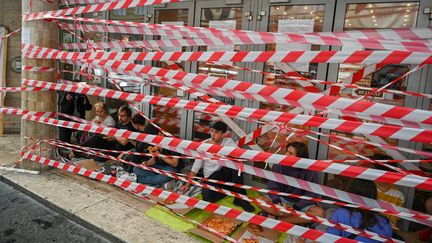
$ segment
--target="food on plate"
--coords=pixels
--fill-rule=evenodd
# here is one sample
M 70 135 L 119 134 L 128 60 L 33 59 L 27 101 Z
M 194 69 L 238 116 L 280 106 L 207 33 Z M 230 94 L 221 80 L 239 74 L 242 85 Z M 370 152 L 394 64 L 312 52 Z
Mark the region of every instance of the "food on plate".
M 245 243 L 259 243 L 259 240 L 258 239 L 250 238 L 248 239 L 242 239 L 242 242 Z
M 208 219 L 202 224 L 225 235 L 229 235 L 235 228 L 236 226 L 234 222 L 228 219 L 220 217 L 213 217 Z
M 254 235 L 253 235 L 248 238 L 246 238 L 242 239 L 242 242 L 245 243 L 259 243 L 259 241 L 258 236 Z
M 165 201 L 164 199 L 164 204 L 167 205 L 171 205 L 175 204 L 175 201 L 173 200 L 166 199 Z
M 263 228 L 261 226 L 254 224 L 249 224 L 248 227 L 252 233 L 259 233 L 263 232 Z

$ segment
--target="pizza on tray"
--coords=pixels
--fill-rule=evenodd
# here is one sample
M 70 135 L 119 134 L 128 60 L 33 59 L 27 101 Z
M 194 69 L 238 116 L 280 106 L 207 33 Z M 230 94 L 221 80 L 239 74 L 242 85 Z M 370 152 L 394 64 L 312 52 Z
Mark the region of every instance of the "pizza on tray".
M 249 239 L 242 239 L 242 242 L 245 243 L 259 243 L 259 241 L 260 240 L 251 238 Z
M 225 235 L 229 235 L 236 227 L 236 224 L 232 221 L 228 219 L 220 217 L 214 217 L 206 219 L 203 224 L 204 225 L 207 227 L 217 231 Z

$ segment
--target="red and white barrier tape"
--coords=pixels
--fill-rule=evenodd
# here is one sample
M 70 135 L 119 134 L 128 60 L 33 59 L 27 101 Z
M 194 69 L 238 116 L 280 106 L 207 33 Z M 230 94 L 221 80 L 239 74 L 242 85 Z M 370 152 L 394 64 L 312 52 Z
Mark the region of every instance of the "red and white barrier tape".
M 350 226 L 329 221 L 327 219 L 306 214 L 295 210 L 271 203 L 268 203 L 262 200 L 248 197 L 228 190 L 223 189 L 199 182 L 193 181 L 186 179 L 186 175 L 157 169 L 133 163 L 111 156 L 100 153 L 93 152 L 90 147 L 84 150 L 81 148 L 77 150 L 85 153 L 117 161 L 123 163 L 129 164 L 147 170 L 173 178 L 179 180 L 193 184 L 205 188 L 216 191 L 223 194 L 236 197 L 265 207 L 270 207 L 276 210 L 295 215 L 302 218 L 323 224 L 330 227 L 335 227 L 339 229 L 344 230 L 356 234 L 361 235 L 378 240 L 385 240 L 386 238 L 382 238 L 373 232 L 365 231 L 353 228 Z M 72 146 L 75 147 L 80 147 L 78 146 Z M 218 181 L 218 183 L 222 183 Z
M 120 33 L 138 34 L 168 36 L 171 39 L 194 38 L 204 40 L 208 46 L 219 45 L 229 45 L 262 44 L 284 44 L 293 42 L 303 44 L 328 45 L 341 46 L 348 45 L 368 49 L 382 49 L 407 51 L 428 52 L 432 52 L 432 45 L 413 41 L 401 41 L 370 39 L 357 39 L 341 37 L 335 37 L 319 36 L 304 34 L 290 33 L 259 32 L 240 30 L 233 30 L 209 28 L 200 27 L 167 25 L 122 21 L 73 17 L 63 16 L 52 16 L 51 18 L 66 20 L 72 20 L 103 24 L 111 24 L 117 26 L 111 26 L 93 25 L 87 25 L 88 29 L 102 32 L 113 31 Z
M 128 164 L 147 170 L 173 178 L 180 181 L 189 182 L 194 185 L 211 190 L 216 191 L 225 195 L 233 196 L 256 204 L 261 206 L 268 207 L 275 209 L 275 210 L 294 215 L 304 219 L 313 221 L 330 227 L 334 227 L 354 234 L 360 235 L 377 240 L 384 241 L 389 240 L 385 236 L 384 238 L 373 232 L 357 229 L 345 224 L 336 223 L 320 217 L 310 215 L 303 212 L 298 211 L 291 208 L 278 205 L 258 199 L 253 198 L 228 190 L 202 183 L 188 180 L 184 177 L 186 175 L 180 176 L 176 173 L 172 173 L 168 171 L 160 170 L 150 167 L 132 163 L 116 157 L 111 156 L 100 153 L 95 153 L 89 149 L 86 153 L 93 155 Z M 85 152 L 86 150 L 79 149 L 80 152 Z
M 310 126 L 347 132 L 387 137 L 412 141 L 428 142 L 432 142 L 432 131 L 421 129 L 380 124 L 364 123 L 353 121 L 345 121 L 336 119 L 294 114 L 272 111 L 234 106 L 226 105 L 212 104 L 203 102 L 182 100 L 177 98 L 164 98 L 140 94 L 128 93 L 100 88 L 83 87 L 32 80 L 24 80 L 23 84 L 25 85 L 53 90 L 67 91 L 103 97 L 149 103 L 149 104 L 166 106 L 213 114 L 223 114 L 232 117 L 236 117 L 253 119 L 257 119 L 269 122 L 289 122 L 292 124 Z
M 317 171 L 340 175 L 372 180 L 387 183 L 431 190 L 432 178 L 428 178 L 414 175 L 405 175 L 398 173 L 378 170 L 374 169 L 335 163 L 330 163 L 295 157 L 241 149 L 232 147 L 222 147 L 218 145 L 195 142 L 176 138 L 169 138 L 133 132 L 88 124 L 81 124 L 73 122 L 58 120 L 50 118 L 39 117 L 31 115 L 31 112 L 23 115 L 23 119 L 30 120 L 52 125 L 78 130 L 90 132 L 94 132 L 110 136 L 124 137 L 129 139 L 141 141 L 150 144 L 156 144 L 164 148 L 176 146 L 175 148 L 195 150 L 199 152 L 212 153 L 217 153 L 222 156 L 227 156 L 259 162 L 259 161 L 269 163 L 278 164 Z M 15 114 L 23 110 L 11 108 L 0 108 L 1 113 L 8 114 Z
M 89 62 L 98 66 L 101 66 L 110 71 L 147 78 L 154 76 L 173 80 L 177 80 L 188 87 L 193 86 L 199 91 L 202 87 L 208 93 L 227 96 L 236 98 L 251 99 L 260 101 L 285 105 L 301 106 L 307 109 L 314 109 L 325 110 L 330 108 L 333 110 L 343 110 L 347 115 L 356 117 L 362 115 L 382 116 L 395 119 L 388 119 L 389 123 L 396 122 L 400 123 L 405 121 L 407 126 L 412 126 L 416 123 L 432 124 L 432 112 L 410 108 L 343 98 L 314 93 L 307 93 L 302 91 L 255 84 L 220 78 L 211 77 L 204 75 L 193 74 L 179 71 L 146 66 L 136 64 L 117 61 L 97 60 L 86 60 Z M 40 58 L 50 58 L 46 56 Z
M 395 206 L 395 205 L 381 201 L 377 201 L 335 189 L 287 176 L 247 165 L 243 165 L 244 169 L 244 172 L 278 182 L 284 184 L 296 187 L 319 194 L 335 198 L 368 207 L 382 208 L 396 212 L 398 212 L 405 219 L 405 212 L 409 215 L 408 219 L 428 225 L 432 225 L 432 223 L 424 219 L 432 220 L 432 216 L 423 214 L 415 211 Z M 141 136 L 150 136 L 143 134 L 138 134 L 138 136 L 132 136 L 137 133 L 134 133 L 122 131 L 121 134 L 116 135 L 116 132 L 109 132 L 116 130 L 100 126 L 93 126 L 77 124 L 78 123 L 67 122 L 30 115 L 23 116 L 24 119 L 31 120 L 57 126 L 66 127 L 73 124 L 73 127 L 77 130 L 86 131 L 90 131 L 112 136 L 118 136 L 127 137 L 126 134 L 131 134 L 128 138 L 135 137 L 138 141 L 143 141 L 143 139 L 137 139 Z M 165 147 L 169 149 L 173 149 L 184 154 L 188 154 L 195 155 L 190 153 L 190 149 L 196 149 L 199 147 L 187 148 L 183 149 L 180 143 L 175 142 L 172 144 L 168 143 Z M 222 165 L 234 169 L 238 169 L 241 164 L 229 161 L 217 160 Z M 8 114 L 15 114 L 22 113 L 22 111 L 17 109 L 11 108 L 13 109 L 1 109 Z M 169 138 L 167 139 L 171 140 L 174 138 Z M 152 143 L 147 141 L 143 142 Z M 167 138 L 162 139 L 166 140 Z
M 26 71 L 37 72 L 47 72 L 56 71 L 56 68 L 49 67 L 33 66 L 26 66 L 22 67 L 22 70 Z
M 21 31 L 22 28 L 20 28 L 12 32 L 9 32 L 11 33 L 5 35 L 0 38 L 0 41 L 4 41 L 3 40 L 12 36 L 20 31 Z
M 357 39 L 370 39 L 393 40 L 413 40 L 420 41 L 422 40 L 427 41 L 427 39 L 432 39 L 432 28 L 396 28 L 392 29 L 374 29 L 354 30 L 338 32 L 320 32 L 306 33 L 312 35 L 326 36 L 337 37 L 345 37 Z
M 0 92 L 22 92 L 39 91 L 45 90 L 47 89 L 32 87 L 0 87 Z
M 293 235 L 298 236 L 317 241 L 346 242 L 356 242 L 356 241 L 310 229 L 280 221 L 249 213 L 239 210 L 185 196 L 175 193 L 137 183 L 96 172 L 72 165 L 62 163 L 58 161 L 52 160 L 26 152 L 23 156 L 24 159 L 30 160 L 56 168 L 94 179 L 99 181 L 103 181 L 127 190 L 133 190 L 140 195 L 153 195 L 161 198 L 166 199 L 200 209 L 244 221 L 260 225 L 267 228 L 273 229 Z
M 34 46 L 24 46 L 23 51 L 26 58 L 34 58 L 66 60 L 97 59 L 127 61 L 125 62 L 142 61 L 183 61 L 206 62 L 269 62 L 296 63 L 349 63 L 364 64 L 368 65 L 373 64 L 432 64 L 432 53 L 411 52 L 403 51 L 362 50 L 350 51 L 248 51 L 208 52 L 67 52 L 59 50 Z
M 154 5 L 167 3 L 180 2 L 180 0 L 120 0 L 122 1 L 108 2 L 109 3 L 104 2 L 102 3 L 84 6 L 69 8 L 58 10 L 44 12 L 32 13 L 24 15 L 23 18 L 24 21 L 28 21 L 44 19 L 48 19 L 57 16 L 78 15 L 76 14 L 93 13 L 103 11 L 137 7 L 149 5 Z

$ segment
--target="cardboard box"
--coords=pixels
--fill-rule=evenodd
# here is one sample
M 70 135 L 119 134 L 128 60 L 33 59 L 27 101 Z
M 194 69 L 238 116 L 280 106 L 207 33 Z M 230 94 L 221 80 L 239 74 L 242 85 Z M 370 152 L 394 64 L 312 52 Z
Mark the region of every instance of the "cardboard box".
M 188 231 L 189 232 L 202 237 L 209 240 L 213 242 L 220 243 L 225 241 L 226 240 L 204 229 L 198 227 Z M 233 221 L 236 226 L 229 236 L 233 234 L 242 224 L 243 222 L 239 220 L 234 219 L 225 217 L 214 213 L 212 213 L 201 222 L 203 223 L 208 219 L 215 217 L 220 217 Z
M 233 238 L 240 241 L 241 243 L 241 239 L 249 239 L 253 235 L 257 236 L 260 243 L 261 242 L 266 243 L 275 242 L 278 240 L 280 233 L 281 232 L 263 227 L 262 228 L 263 232 L 253 232 L 249 227 L 250 224 L 246 225 L 248 226 L 242 228 L 236 232 L 233 236 Z
M 183 204 L 179 203 L 177 203 L 170 205 L 165 205 L 169 208 L 174 212 L 179 214 L 183 215 L 192 210 L 193 208 Z M 154 201 L 158 202 L 159 203 L 164 204 L 164 199 L 152 195 L 148 196 Z
M 101 168 L 101 166 L 100 166 L 92 159 L 84 159 L 86 160 L 82 160 L 75 163 L 75 165 L 91 170 L 97 170 Z

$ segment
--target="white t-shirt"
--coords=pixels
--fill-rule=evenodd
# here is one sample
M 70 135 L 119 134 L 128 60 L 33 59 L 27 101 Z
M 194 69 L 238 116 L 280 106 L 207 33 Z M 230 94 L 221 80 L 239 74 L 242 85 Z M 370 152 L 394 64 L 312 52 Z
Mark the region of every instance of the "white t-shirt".
M 217 161 L 211 160 L 206 160 L 196 159 L 191 169 L 192 172 L 198 173 L 198 172 L 202 167 L 203 169 L 204 178 L 207 178 L 215 172 L 219 170 L 222 166 L 217 163 Z M 232 139 L 228 138 L 224 138 L 220 146 L 238 147 L 234 141 Z M 210 138 L 203 141 L 204 143 L 212 140 Z
M 109 127 L 114 127 L 115 125 L 115 121 L 109 114 L 109 116 L 105 118 L 105 119 L 101 124 L 101 125 Z

